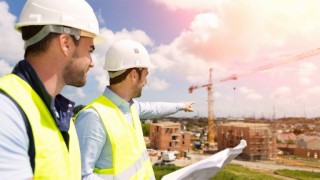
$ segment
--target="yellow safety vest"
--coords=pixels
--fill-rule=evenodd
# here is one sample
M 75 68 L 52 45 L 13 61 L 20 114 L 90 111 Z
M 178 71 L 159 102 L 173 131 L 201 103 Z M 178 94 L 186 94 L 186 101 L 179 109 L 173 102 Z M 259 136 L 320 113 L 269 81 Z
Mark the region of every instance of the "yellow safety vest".
M 136 110 L 132 105 L 130 109 L 133 121 L 133 125 L 128 123 L 128 121 L 122 112 L 108 99 L 104 96 L 100 96 L 84 109 L 93 108 L 96 110 L 100 117 L 106 129 L 111 143 L 112 151 L 112 168 L 102 169 L 94 168 L 94 173 L 101 174 L 108 179 L 116 179 L 120 180 L 135 179 L 139 180 L 146 179 L 155 179 L 153 170 L 151 162 L 147 152 L 145 143 L 143 138 L 143 134 L 140 120 L 139 116 Z
M 42 100 L 29 84 L 14 74 L 10 74 L 0 78 L 0 89 L 2 90 L 15 100 L 24 112 L 29 120 L 32 130 L 34 140 L 35 152 L 35 166 L 33 179 L 58 180 L 81 180 L 81 159 L 78 140 L 75 128 L 73 122 L 71 121 L 69 132 L 70 139 L 69 140 L 69 152 L 59 129 L 55 122 L 48 109 Z

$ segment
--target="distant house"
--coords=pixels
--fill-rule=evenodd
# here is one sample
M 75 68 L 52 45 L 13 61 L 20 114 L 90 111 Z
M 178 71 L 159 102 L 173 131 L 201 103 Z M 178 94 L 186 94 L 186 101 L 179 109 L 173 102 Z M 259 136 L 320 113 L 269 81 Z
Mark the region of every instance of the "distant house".
M 297 149 L 297 148 L 296 144 L 279 143 L 278 143 L 277 145 L 278 153 L 279 154 L 290 155 L 294 154 L 295 149 Z
M 298 128 L 298 129 L 303 127 L 303 124 L 301 123 L 295 123 L 294 126 L 294 128 Z
M 238 121 L 243 122 L 245 119 L 242 117 L 229 117 L 225 119 L 230 122 L 235 121 L 233 122 Z
M 286 143 L 295 144 L 297 139 L 296 135 L 293 133 L 281 133 L 277 135 L 277 139 L 279 143 Z
M 306 143 L 306 148 L 309 149 L 316 150 L 320 150 L 320 137 L 315 137 L 311 139 Z
M 307 124 L 307 126 L 310 130 L 314 130 L 316 127 L 316 125 L 314 124 L 309 124 L 311 123 Z
M 309 136 L 302 134 L 301 134 L 297 136 L 297 144 L 298 148 L 307 149 L 313 149 L 320 150 L 320 137 L 318 136 Z
M 195 133 L 194 136 L 198 138 L 200 138 L 201 134 L 202 133 Z
M 299 148 L 305 149 L 306 148 L 307 136 L 305 134 L 301 134 L 297 136 L 297 140 L 296 143 Z
M 143 122 L 146 124 L 152 124 L 152 120 L 148 120 L 150 119 L 146 120 Z
M 299 146 L 295 149 L 294 150 L 293 154 L 298 156 L 302 156 L 307 157 L 318 159 L 318 157 L 320 154 L 320 137 L 318 136 L 309 136 L 302 134 L 301 134 L 297 136 L 297 146 Z

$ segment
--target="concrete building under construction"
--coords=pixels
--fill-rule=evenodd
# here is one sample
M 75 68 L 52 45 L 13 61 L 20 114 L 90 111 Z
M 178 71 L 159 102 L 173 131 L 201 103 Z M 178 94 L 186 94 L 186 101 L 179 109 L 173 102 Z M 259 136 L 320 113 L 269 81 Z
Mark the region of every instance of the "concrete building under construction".
M 190 133 L 184 132 L 181 131 L 181 124 L 179 123 L 167 122 L 164 122 L 160 123 L 150 124 L 150 147 L 154 149 L 161 150 L 176 151 L 183 152 L 189 150 L 190 146 L 190 141 L 191 137 Z
M 222 150 L 226 148 L 231 148 L 237 146 L 240 142 L 241 138 L 247 141 L 247 146 L 239 156 L 241 158 L 252 161 L 261 160 L 273 160 L 276 156 L 276 136 L 272 132 L 268 124 L 244 123 L 230 123 L 218 125 L 217 131 L 218 147 L 218 151 Z

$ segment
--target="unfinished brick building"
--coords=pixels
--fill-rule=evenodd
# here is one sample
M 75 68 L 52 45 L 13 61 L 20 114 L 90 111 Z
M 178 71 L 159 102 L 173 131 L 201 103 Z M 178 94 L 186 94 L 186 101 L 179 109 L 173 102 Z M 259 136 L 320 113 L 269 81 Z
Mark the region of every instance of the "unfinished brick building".
M 183 152 L 189 150 L 190 144 L 191 135 L 189 133 L 181 131 L 181 124 L 179 123 L 167 122 L 164 122 L 160 123 L 150 124 L 150 147 L 154 149 L 161 150 L 176 151 Z
M 276 137 L 270 129 L 268 124 L 244 123 L 230 123 L 226 124 L 222 124 L 218 126 L 217 134 L 218 144 L 218 151 L 228 148 L 234 147 L 239 144 L 241 139 L 246 140 L 247 146 L 239 156 L 244 159 L 252 161 L 261 160 L 271 160 L 276 157 Z

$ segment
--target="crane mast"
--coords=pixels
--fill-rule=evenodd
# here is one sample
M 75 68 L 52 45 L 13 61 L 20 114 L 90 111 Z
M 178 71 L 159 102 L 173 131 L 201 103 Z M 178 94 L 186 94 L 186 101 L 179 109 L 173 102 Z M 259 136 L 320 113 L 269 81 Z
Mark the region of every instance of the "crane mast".
M 208 96 L 208 117 L 207 124 L 208 122 L 208 127 L 207 131 L 208 131 L 207 137 L 207 141 L 209 144 L 213 144 L 214 142 L 214 130 L 215 126 L 214 121 L 214 115 L 213 102 L 214 104 L 213 95 L 213 91 L 212 74 L 213 70 L 211 67 L 209 70 L 209 79 L 208 84 L 207 84 L 200 86 L 193 86 L 189 87 L 189 93 L 190 93 L 194 92 L 192 91 L 199 88 L 205 87 L 207 88 Z
M 207 140 L 209 144 L 213 144 L 214 142 L 214 128 L 215 128 L 214 124 L 213 103 L 213 90 L 212 77 L 212 73 L 213 69 L 211 68 L 210 67 L 210 72 L 208 86 L 207 85 L 208 95 L 208 136 Z

